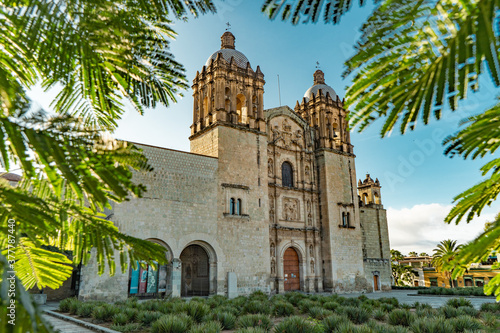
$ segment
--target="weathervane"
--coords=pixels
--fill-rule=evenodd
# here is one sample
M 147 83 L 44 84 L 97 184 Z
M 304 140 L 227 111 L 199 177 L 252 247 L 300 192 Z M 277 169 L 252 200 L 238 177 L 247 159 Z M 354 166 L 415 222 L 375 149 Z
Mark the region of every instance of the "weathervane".
M 231 27 L 231 25 L 228 21 L 226 24 L 227 26 L 226 31 L 229 31 Z
M 320 64 L 318 60 L 316 63 L 316 69 L 320 69 Z

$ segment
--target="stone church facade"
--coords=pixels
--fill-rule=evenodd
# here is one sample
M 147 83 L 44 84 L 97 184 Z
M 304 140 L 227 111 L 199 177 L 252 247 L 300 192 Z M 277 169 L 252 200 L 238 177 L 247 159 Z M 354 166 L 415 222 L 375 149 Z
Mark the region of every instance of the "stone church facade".
M 259 290 L 270 293 L 298 290 L 306 292 L 340 292 L 389 290 L 391 283 L 390 255 L 386 212 L 381 203 L 380 183 L 367 175 L 365 180 L 356 183 L 355 159 L 346 120 L 347 111 L 333 89 L 325 83 L 323 71 L 314 72 L 314 82 L 293 110 L 286 106 L 264 110 L 264 76 L 258 65 L 254 70 L 245 56 L 235 49 L 235 36 L 227 31 L 222 37 L 222 47 L 211 56 L 193 81 L 193 121 L 190 139 L 191 153 L 138 144 L 155 170 L 133 175 L 137 182 L 147 185 L 148 190 L 144 197 L 115 205 L 108 215 L 122 232 L 158 243 L 165 247 L 169 264 L 156 270 L 148 269 L 98 276 L 95 261 L 82 268 L 79 294 L 81 298 L 118 300 L 132 295 L 153 297 L 164 293 L 179 296 L 227 295 L 231 297 Z

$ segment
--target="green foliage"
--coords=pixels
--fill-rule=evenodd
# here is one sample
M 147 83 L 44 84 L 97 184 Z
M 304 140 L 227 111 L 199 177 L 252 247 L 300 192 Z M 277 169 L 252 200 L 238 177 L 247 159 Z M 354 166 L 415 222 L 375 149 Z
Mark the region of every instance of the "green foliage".
M 274 303 L 272 307 L 272 312 L 275 317 L 285 317 L 293 315 L 295 313 L 295 309 L 294 306 L 286 301 L 280 301 L 282 300 L 274 302 Z
M 95 322 L 99 322 L 98 323 L 107 321 L 111 321 L 113 317 L 117 312 L 116 313 L 116 308 L 112 306 L 105 304 L 107 305 L 103 305 L 95 307 L 91 315 Z
M 333 314 L 333 312 L 329 310 L 327 310 L 320 306 L 314 306 L 308 309 L 308 314 L 314 319 L 321 320 Z
M 244 315 L 238 318 L 237 325 L 239 328 L 258 327 L 265 329 L 268 331 L 272 328 L 273 324 L 269 316 L 264 315 L 260 314 L 250 314 L 248 315 Z
M 411 325 L 411 324 L 415 319 L 415 315 L 409 311 L 407 310 L 399 309 L 395 309 L 388 314 L 387 319 L 387 320 L 389 324 L 394 326 L 399 325 L 404 326 L 406 327 Z
M 324 2 L 322 1 L 310 1 L 300 0 L 296 1 L 288 0 L 266 0 L 263 5 L 261 11 L 266 14 L 269 18 L 274 19 L 278 17 L 285 22 L 289 20 L 295 25 L 302 22 L 311 22 L 316 23 L 322 16 L 325 23 L 339 24 L 341 18 L 352 6 L 352 0 L 332 0 Z M 363 0 L 359 0 L 359 5 L 362 6 L 367 1 Z M 381 0 L 374 0 L 375 3 Z
M 381 309 L 376 309 L 373 313 L 373 318 L 380 321 L 384 321 L 386 316 L 386 312 Z
M 271 309 L 272 311 L 270 304 L 266 301 L 253 300 L 248 302 L 247 302 L 244 307 L 244 312 L 250 314 L 271 314 Z
M 129 320 L 129 316 L 126 315 L 128 314 L 122 313 L 118 313 L 113 316 L 113 324 L 116 325 L 123 325 L 127 324 Z
M 348 318 L 344 316 L 340 316 L 336 314 L 332 314 L 334 315 L 329 316 L 324 319 L 323 318 L 322 324 L 325 330 L 325 332 L 335 332 L 336 328 L 342 324 L 348 322 L 346 323 L 350 323 Z
M 150 325 L 161 317 L 162 317 L 163 314 L 161 312 L 153 311 L 140 311 L 137 316 L 137 320 L 143 324 L 148 325 Z
M 342 313 L 348 317 L 350 321 L 351 321 L 356 324 L 362 324 L 366 322 L 370 319 L 371 315 L 371 311 L 368 310 L 363 308 L 351 306 L 347 306 L 342 308 Z
M 222 328 L 221 324 L 217 321 L 211 321 L 203 323 L 190 327 L 192 328 L 189 331 L 189 333 L 220 333 L 222 329 Z
M 500 303 L 483 303 L 480 308 L 481 311 L 484 312 L 496 313 L 500 313 Z
M 413 333 L 455 333 L 454 328 L 452 324 L 441 317 L 442 318 L 419 318 L 412 322 L 410 327 Z
M 445 306 L 440 308 L 440 312 L 444 315 L 445 318 L 453 318 L 459 316 L 460 313 L 458 309 L 452 306 Z
M 488 312 L 485 312 L 480 314 L 480 316 L 485 326 L 491 328 L 497 328 L 499 325 L 499 317 L 496 315 L 492 313 Z
M 142 330 L 142 325 L 139 323 L 128 323 L 130 324 L 120 325 L 112 325 L 111 324 L 110 329 L 120 332 L 134 332 Z
M 308 313 L 310 308 L 320 305 L 319 302 L 313 301 L 309 299 L 303 299 L 298 302 L 297 306 L 302 313 Z
M 124 309 L 123 312 L 127 317 L 128 322 L 129 321 L 132 321 L 136 319 L 139 313 L 139 310 L 134 308 L 128 308 L 128 307 Z
M 238 329 L 236 332 L 237 333 L 267 333 L 268 331 L 262 328 L 258 327 L 251 327 L 247 328 Z
M 95 304 L 91 303 L 82 303 L 78 308 L 76 314 L 81 317 L 85 317 L 86 318 L 91 317 Z
M 69 312 L 71 304 L 74 302 L 78 302 L 79 301 L 75 298 L 67 298 L 59 302 L 59 306 L 58 307 L 59 311 L 64 312 Z
M 190 302 L 186 304 L 185 310 L 189 316 L 193 318 L 194 321 L 200 323 L 205 316 L 209 313 L 210 309 L 211 308 L 207 305 L 199 302 L 194 301 L 190 301 Z
M 169 315 L 165 315 L 161 317 L 156 321 L 152 325 L 151 329 L 151 333 L 184 333 L 188 331 L 192 324 L 192 318 L 184 314 L 171 314 Z
M 234 329 L 236 325 L 237 317 L 232 313 L 228 312 L 224 312 L 220 310 L 214 310 L 210 317 L 211 317 L 212 320 L 216 320 L 217 321 L 221 324 L 223 329 L 228 330 Z
M 483 326 L 479 320 L 470 316 L 464 315 L 460 315 L 460 316 L 450 319 L 450 323 L 454 328 L 455 332 L 475 331 L 480 330 Z
M 83 303 L 75 298 L 74 297 L 70 303 L 69 302 L 68 308 L 68 312 L 72 315 L 76 315 L 80 307 Z
M 331 302 L 325 302 L 323 305 L 323 306 L 325 309 L 335 311 L 340 305 L 339 303 L 334 301 L 329 301 Z
M 304 318 L 297 316 L 292 316 L 283 320 L 282 322 L 275 326 L 275 333 L 322 333 L 324 330 L 322 324 L 312 322 Z
M 473 307 L 471 301 L 462 297 L 458 298 L 452 298 L 448 300 L 445 304 L 447 306 L 451 306 L 457 308 L 464 306 L 469 307 Z

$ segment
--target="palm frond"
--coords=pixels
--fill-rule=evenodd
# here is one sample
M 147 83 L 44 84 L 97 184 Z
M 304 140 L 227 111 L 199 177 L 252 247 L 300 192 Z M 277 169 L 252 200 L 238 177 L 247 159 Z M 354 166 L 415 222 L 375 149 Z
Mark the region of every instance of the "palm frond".
M 0 332 L 23 332 L 46 333 L 53 332 L 50 325 L 45 321 L 40 310 L 17 277 L 13 275 L 12 268 L 6 257 L 0 253 L 0 272 L 3 272 L 0 276 L 0 315 L 2 319 L 0 322 Z M 15 300 L 15 316 L 10 316 L 11 312 L 9 308 L 11 305 L 10 300 Z M 12 285 L 15 289 L 15 294 L 9 293 Z M 14 320 L 10 322 L 13 318 Z
M 473 159 L 479 157 L 483 157 L 487 154 L 492 154 L 497 150 L 500 145 L 500 103 L 492 108 L 478 115 L 469 118 L 461 123 L 469 126 L 455 134 L 446 138 L 443 143 L 446 147 L 445 154 L 450 156 L 461 155 L 465 158 L 471 157 Z
M 496 22 L 500 7 L 500 0 L 465 0 L 461 1 L 443 0 L 385 0 L 372 15 L 364 26 L 361 40 L 356 47 L 356 54 L 346 62 L 347 68 L 343 76 L 354 74 L 352 86 L 348 89 L 346 107 L 353 106 L 355 111 L 350 118 L 351 124 L 362 130 L 379 118 L 386 118 L 381 130 L 382 137 L 388 135 L 399 122 L 401 133 L 414 129 L 419 119 L 427 125 L 432 113 L 436 119 L 440 119 L 443 108 L 447 103 L 453 111 L 458 107 L 458 100 L 465 98 L 469 90 L 477 91 L 478 87 L 478 79 L 485 65 L 489 70 L 489 75 L 494 85 L 500 85 L 499 55 L 500 43 Z
M 457 225 L 465 216 L 468 223 L 477 215 L 478 217 L 484 207 L 490 205 L 497 197 L 500 192 L 500 157 L 487 163 L 481 169 L 483 177 L 484 176 L 491 172 L 491 176 L 478 184 L 463 192 L 454 198 L 454 202 L 457 202 L 445 219 L 445 222 L 450 223 L 454 221 Z
M 354 1 L 352 0 L 266 0 L 260 10 L 267 16 L 272 19 L 274 19 L 280 16 L 281 20 L 286 21 L 290 20 L 295 25 L 301 23 L 306 23 L 311 22 L 315 23 L 322 18 L 325 23 L 339 24 L 341 18 L 346 12 L 350 10 Z M 362 6 L 367 2 L 364 0 L 359 0 L 359 6 Z M 382 0 L 373 0 L 374 4 Z

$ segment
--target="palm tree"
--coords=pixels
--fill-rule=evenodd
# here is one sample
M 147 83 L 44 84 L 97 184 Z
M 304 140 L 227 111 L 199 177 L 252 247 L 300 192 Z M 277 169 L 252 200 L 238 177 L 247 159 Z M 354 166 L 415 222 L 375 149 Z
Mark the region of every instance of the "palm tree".
M 449 263 L 453 262 L 461 247 L 461 245 L 457 245 L 457 241 L 448 239 L 441 241 L 433 251 L 434 251 L 433 257 L 431 263 L 435 268 L 439 272 L 443 272 L 450 282 L 450 286 L 455 287 L 454 282 L 452 278 L 452 274 L 454 267 L 449 268 Z
M 408 256 L 411 257 L 416 257 L 418 255 L 416 251 L 412 251 L 408 253 Z
M 100 274 L 107 267 L 112 275 L 116 271 L 115 255 L 120 258 L 120 267 L 124 272 L 130 262 L 135 267 L 137 260 L 165 262 L 164 248 L 151 243 L 122 234 L 102 212 L 112 201 L 121 202 L 130 195 L 141 196 L 146 187 L 132 182 L 132 170 L 151 170 L 145 158 L 135 146 L 109 138 L 105 133 L 113 131 L 124 110 L 124 99 L 141 114 L 145 108 L 171 104 L 187 85 L 183 67 L 169 51 L 169 42 L 176 36 L 170 25 L 173 20 L 216 10 L 211 0 L 134 0 L 124 1 L 102 0 L 40 0 L 24 1 L 4 0 L 0 6 L 0 158 L 4 169 L 21 168 L 24 180 L 14 188 L 0 181 L 0 280 L 5 284 L 15 268 L 16 274 L 17 323 L 15 327 L 6 322 L 9 298 L 1 298 L 0 314 L 1 318 L 0 331 L 24 332 L 48 330 L 26 295 L 24 287 L 57 288 L 69 277 L 72 265 L 88 262 L 91 248 L 96 248 Z M 39 83 L 46 89 L 56 86 L 60 91 L 52 104 L 55 115 L 32 109 L 26 91 Z M 59 253 L 46 250 L 46 245 L 73 252 L 72 262 Z
M 372 0 L 378 5 L 362 28 L 362 35 L 357 45 L 355 54 L 347 61 L 344 76 L 352 75 L 352 83 L 347 90 L 345 108 L 353 107 L 349 123 L 361 131 L 378 119 L 385 118 L 380 132 L 382 137 L 387 136 L 398 124 L 401 134 L 414 129 L 419 121 L 425 125 L 433 117 L 438 120 L 447 115 L 442 112 L 445 105 L 456 111 L 460 100 L 465 100 L 470 92 L 479 90 L 480 77 L 489 78 L 495 87 L 500 87 L 500 33 L 496 24 L 500 18 L 500 0 Z M 495 106 L 461 122 L 463 129 L 448 137 L 443 143 L 446 155 L 473 159 L 492 155 L 500 145 L 500 102 Z M 301 22 L 316 22 L 322 18 L 327 23 L 338 23 L 341 17 L 351 8 L 354 1 L 348 0 L 313 1 L 265 0 L 262 9 L 272 19 L 279 17 L 283 20 L 289 20 L 294 24 Z M 470 221 L 495 200 L 500 192 L 500 158 L 495 158 L 480 168 L 487 179 L 454 197 L 455 206 L 445 219 L 446 223 Z M 493 226 L 465 247 L 456 258 L 456 265 L 463 267 L 468 263 L 479 262 L 500 244 L 500 220 L 496 219 Z M 500 275 L 491 279 L 484 292 L 497 294 L 500 301 Z M 359 0 L 362 6 L 366 1 Z M 454 274 L 460 274 L 459 268 Z

